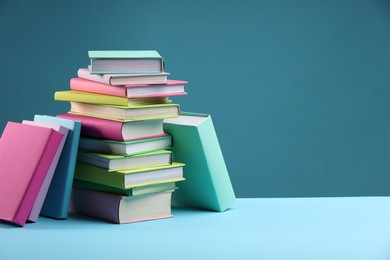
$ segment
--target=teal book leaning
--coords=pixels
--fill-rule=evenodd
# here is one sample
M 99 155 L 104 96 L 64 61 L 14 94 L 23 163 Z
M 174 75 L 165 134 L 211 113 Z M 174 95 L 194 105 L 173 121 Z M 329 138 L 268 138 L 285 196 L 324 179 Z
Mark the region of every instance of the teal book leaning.
M 68 136 L 63 148 L 60 158 L 47 194 L 43 206 L 41 210 L 41 214 L 50 217 L 58 219 L 66 219 L 68 216 L 68 211 L 70 200 L 73 179 L 79 140 L 80 138 L 81 122 L 77 121 L 54 117 L 53 116 L 35 115 L 34 121 L 61 125 L 69 129 Z
M 186 164 L 183 170 L 186 181 L 177 183 L 179 189 L 173 194 L 173 199 L 176 204 L 214 211 L 224 211 L 230 207 L 235 201 L 235 196 L 228 172 L 218 140 L 210 115 L 193 113 L 182 112 L 179 118 L 164 119 L 164 130 L 167 134 L 172 135 L 173 141 L 173 152 L 175 160 Z

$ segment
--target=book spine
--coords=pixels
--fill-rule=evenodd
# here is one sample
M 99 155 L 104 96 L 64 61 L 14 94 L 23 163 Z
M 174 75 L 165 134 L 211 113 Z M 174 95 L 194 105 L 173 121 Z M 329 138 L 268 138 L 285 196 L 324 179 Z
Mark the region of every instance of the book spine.
M 220 146 L 216 132 L 210 115 L 202 125 L 198 127 L 199 136 L 208 168 L 209 170 L 211 179 L 214 186 L 215 192 L 217 199 L 219 207 L 216 209 L 219 211 L 225 211 L 228 207 L 234 203 L 235 199 L 235 195 L 229 176 L 228 172 Z
M 70 81 L 70 89 L 75 90 L 93 93 L 103 94 L 121 97 L 127 97 L 126 91 L 127 92 L 125 87 L 113 86 L 81 78 L 72 78 Z
M 31 181 L 28 189 L 25 194 L 24 198 L 19 207 L 19 211 L 17 213 L 15 217 L 15 223 L 22 226 L 25 224 L 25 221 L 30 213 L 36 198 L 38 194 L 42 184 L 46 176 L 52 162 L 59 147 L 63 137 L 63 135 L 59 133 L 52 129 L 52 133 L 48 141 L 47 146 L 44 153 L 41 158 L 40 162 L 36 169 L 34 177 Z
M 89 80 L 101 83 L 109 85 L 111 85 L 111 77 L 103 75 L 95 74 L 90 74 L 89 70 L 87 69 L 79 69 L 77 74 L 79 78 L 83 78 Z
M 73 120 L 77 120 L 82 122 L 81 132 L 81 136 L 88 137 L 107 139 L 115 140 L 120 141 L 124 141 L 122 133 L 122 129 L 123 123 L 116 121 L 91 117 L 87 116 L 81 116 L 70 114 L 61 114 L 57 117 Z

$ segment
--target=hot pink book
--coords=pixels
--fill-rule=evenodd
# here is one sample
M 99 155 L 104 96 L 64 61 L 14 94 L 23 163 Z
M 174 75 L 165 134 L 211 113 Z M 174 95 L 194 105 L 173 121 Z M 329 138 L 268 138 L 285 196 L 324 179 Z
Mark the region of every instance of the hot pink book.
M 35 201 L 58 149 L 63 138 L 62 134 L 52 129 L 11 122 L 8 122 L 3 132 L 0 143 L 0 219 L 20 226 L 24 225 L 31 211 Z
M 148 120 L 144 120 L 127 122 L 123 122 L 81 115 L 71 114 L 61 114 L 56 116 L 58 117 L 73 120 L 82 121 L 81 136 L 86 137 L 106 139 L 114 140 L 119 141 L 129 141 L 141 139 L 157 137 L 166 135 L 163 130 L 163 119 Z
M 23 120 L 23 124 L 33 125 L 43 127 L 50 128 L 62 134 L 63 134 L 63 138 L 58 149 L 49 169 L 41 188 L 38 194 L 28 218 L 28 221 L 33 222 L 37 221 L 43 205 L 47 193 L 56 168 L 63 148 L 69 131 L 70 130 L 60 125 L 56 125 L 47 123 Z
M 70 81 L 70 89 L 75 90 L 103 94 L 122 97 L 131 98 L 157 97 L 160 96 L 171 96 L 188 95 L 184 90 L 184 85 L 189 82 L 177 80 L 168 80 L 166 84 L 130 84 L 122 86 L 113 86 L 82 78 L 72 78 Z

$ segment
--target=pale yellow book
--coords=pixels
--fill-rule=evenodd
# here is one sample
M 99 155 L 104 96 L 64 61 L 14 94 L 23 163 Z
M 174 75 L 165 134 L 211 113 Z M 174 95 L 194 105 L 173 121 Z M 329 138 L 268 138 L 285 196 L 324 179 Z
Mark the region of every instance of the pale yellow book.
M 171 101 L 166 97 L 159 97 L 137 98 L 128 98 L 99 94 L 80 91 L 70 90 L 65 91 L 59 91 L 55 92 L 54 98 L 56 101 L 75 102 L 103 105 L 107 105 L 126 106 L 126 107 L 133 106 L 138 106 L 156 104 L 165 104 Z

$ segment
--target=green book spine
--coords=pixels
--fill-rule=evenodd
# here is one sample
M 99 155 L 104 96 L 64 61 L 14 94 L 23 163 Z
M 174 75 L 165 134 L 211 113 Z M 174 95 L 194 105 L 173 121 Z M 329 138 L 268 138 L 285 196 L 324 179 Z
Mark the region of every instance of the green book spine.
M 74 178 L 79 180 L 92 182 L 121 189 L 125 189 L 124 179 L 125 175 L 116 171 L 110 172 L 106 169 L 91 165 L 79 162 L 77 162 L 74 174 Z
M 173 151 L 175 160 L 185 163 L 184 174 L 185 182 L 178 183 L 179 190 L 173 195 L 176 202 L 184 205 L 216 211 L 223 211 L 230 207 L 235 201 L 235 196 L 228 172 L 212 121 L 211 116 L 191 113 L 182 113 L 182 115 L 193 116 L 202 116 L 205 118 L 203 122 L 197 126 L 175 123 L 177 119 L 170 119 L 164 122 L 164 131 L 173 136 Z

